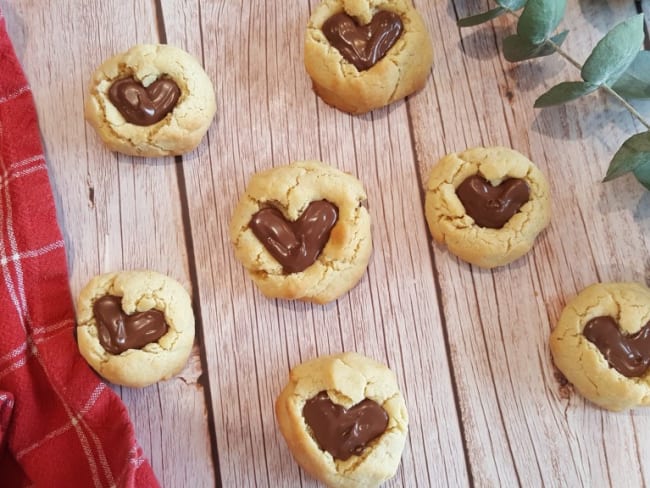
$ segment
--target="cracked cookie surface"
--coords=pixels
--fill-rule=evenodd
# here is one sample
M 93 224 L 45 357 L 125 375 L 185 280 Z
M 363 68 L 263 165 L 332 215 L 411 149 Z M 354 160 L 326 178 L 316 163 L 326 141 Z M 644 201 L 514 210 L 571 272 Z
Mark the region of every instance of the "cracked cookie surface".
M 408 431 L 408 416 L 404 399 L 399 390 L 394 374 L 384 365 L 357 353 L 343 353 L 335 355 L 316 358 L 293 368 L 290 373 L 290 380 L 277 399 L 275 409 L 279 427 L 294 457 L 301 467 L 315 477 L 331 487 L 375 487 L 396 474 Z M 367 399 L 377 402 L 388 415 L 388 425 L 383 433 L 368 444 L 359 455 L 354 455 L 345 461 L 336 459 L 328 452 L 320 448 L 304 419 L 303 410 L 307 401 L 317 396 L 321 392 L 326 392 L 332 402 L 348 409 Z
M 178 282 L 167 276 L 153 271 L 124 271 L 105 274 L 94 277 L 81 291 L 77 302 L 77 340 L 80 352 L 93 369 L 100 375 L 112 383 L 135 387 L 143 387 L 171 377 L 180 372 L 186 363 L 192 348 L 195 332 L 193 311 L 189 294 Z M 118 354 L 110 354 L 102 345 L 93 306 L 99 298 L 113 296 L 120 298 L 123 312 L 129 315 L 150 310 L 157 310 L 163 313 L 167 329 L 166 333 L 156 341 L 147 344 L 139 349 L 128 349 Z
M 149 157 L 183 154 L 195 148 L 206 133 L 216 111 L 215 93 L 211 81 L 197 60 L 185 51 L 168 45 L 138 45 L 107 60 L 96 70 L 90 82 L 89 93 L 85 106 L 85 116 L 107 146 L 112 150 L 131 155 Z M 151 125 L 137 125 L 128 122 L 109 97 L 109 91 L 114 82 L 132 77 L 146 88 L 159 79 L 170 79 L 179 87 L 180 95 L 173 109 L 161 120 Z
M 436 240 L 446 245 L 450 251 L 465 261 L 486 268 L 505 265 L 521 257 L 531 249 L 537 236 L 549 223 L 551 214 L 549 186 L 545 177 L 533 163 L 517 151 L 502 147 L 483 148 L 479 147 L 462 152 L 446 155 L 431 170 L 426 189 L 425 214 L 431 233 Z M 469 177 L 478 174 L 496 186 L 508 178 L 522 179 L 526 182 L 530 191 L 529 199 L 500 229 L 480 227 L 467 213 L 456 192 L 457 187 Z
M 298 299 L 320 303 L 325 303 L 335 299 L 356 285 L 365 272 L 372 250 L 370 215 L 365 205 L 366 194 L 360 182 L 355 177 L 316 161 L 303 161 L 276 168 L 253 175 L 233 214 L 230 226 L 230 235 L 236 256 L 244 266 L 255 283 L 266 296 L 275 298 Z M 251 219 L 259 211 L 270 206 L 278 209 L 287 221 L 296 222 L 311 202 L 326 200 L 338 208 L 338 217 L 322 250 L 314 262 L 301 272 L 287 273 L 281 264 L 276 260 L 255 235 L 250 227 Z
M 316 7 L 307 25 L 304 53 L 306 69 L 313 82 L 314 91 L 328 104 L 348 113 L 363 113 L 390 104 L 411 94 L 423 87 L 433 62 L 433 51 L 430 37 L 422 19 L 409 0 L 325 0 Z M 367 70 L 360 71 L 342 56 L 340 52 L 330 44 L 322 30 L 323 24 L 335 14 L 344 12 L 356 20 L 358 25 L 367 25 L 374 15 L 380 11 L 387 11 L 397 13 L 403 22 L 403 32 L 384 57 Z
M 616 411 L 642 406 L 650 406 L 650 370 L 638 377 L 626 377 L 611 366 L 599 348 L 584 336 L 585 326 L 595 318 L 606 316 L 614 319 L 623 334 L 631 337 L 650 321 L 650 289 L 638 283 L 599 283 L 587 287 L 567 303 L 550 338 L 550 346 L 555 365 L 584 397 L 604 408 Z

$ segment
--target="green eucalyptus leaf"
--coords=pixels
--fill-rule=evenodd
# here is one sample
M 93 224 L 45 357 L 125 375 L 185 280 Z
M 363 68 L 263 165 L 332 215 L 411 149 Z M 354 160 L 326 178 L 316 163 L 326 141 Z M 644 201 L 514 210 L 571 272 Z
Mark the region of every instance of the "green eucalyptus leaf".
M 505 9 L 509 10 L 514 11 L 518 10 L 524 7 L 527 1 L 528 0 L 496 0 L 497 4 Z
M 574 100 L 590 93 L 598 89 L 598 85 L 594 85 L 586 82 L 562 82 L 552 88 L 538 98 L 535 102 L 534 107 L 537 108 L 542 108 L 565 103 Z
M 650 164 L 641 164 L 634 169 L 633 172 L 637 180 L 648 190 L 650 190 Z
M 643 14 L 639 14 L 617 25 L 600 40 L 584 64 L 581 73 L 583 80 L 600 85 L 605 84 L 613 84 L 628 68 L 636 57 L 642 45 L 644 37 Z
M 630 66 L 612 87 L 618 94 L 628 99 L 650 99 L 650 51 L 639 51 L 636 57 Z
M 650 131 L 646 131 L 635 135 L 626 140 L 619 150 L 617 151 L 609 165 L 604 181 L 609 181 L 635 169 L 642 166 L 645 168 L 639 171 L 646 175 L 646 171 L 645 166 L 650 165 Z
M 516 34 L 507 37 L 503 39 L 503 54 L 507 61 L 516 62 L 534 58 L 536 53 L 542 46 L 531 44 L 530 42 Z
M 517 34 L 531 43 L 537 45 L 541 44 L 548 39 L 558 26 L 564 15 L 566 4 L 566 0 L 528 0 L 517 24 Z
M 460 27 L 468 27 L 478 25 L 484 23 L 497 17 L 505 13 L 507 10 L 501 7 L 496 8 L 483 13 L 468 17 L 457 20 L 457 25 Z
M 506 59 L 511 62 L 517 62 L 529 59 L 546 56 L 554 53 L 555 49 L 552 45 L 545 43 L 538 45 L 533 44 L 516 34 L 506 37 L 503 41 L 503 52 Z M 570 31 L 566 30 L 550 38 L 558 47 L 562 44 Z

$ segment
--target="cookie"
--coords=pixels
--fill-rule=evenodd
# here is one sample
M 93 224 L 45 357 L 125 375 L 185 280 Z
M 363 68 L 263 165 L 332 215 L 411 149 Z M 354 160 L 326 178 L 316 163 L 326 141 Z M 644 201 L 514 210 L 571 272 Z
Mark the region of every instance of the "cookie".
M 521 257 L 531 249 L 537 236 L 549 223 L 551 214 L 549 186 L 545 177 L 535 165 L 520 153 L 504 147 L 478 148 L 444 156 L 431 171 L 426 188 L 425 214 L 431 234 L 439 242 L 446 244 L 450 251 L 467 262 L 486 268 L 505 265 Z
M 615 411 L 650 405 L 650 289 L 635 283 L 597 283 L 583 290 L 566 305 L 550 338 L 550 348 L 556 366 L 584 397 L 604 408 Z
M 363 276 L 372 251 L 369 213 L 365 205 L 366 195 L 361 183 L 352 176 L 316 161 L 303 161 L 255 174 L 251 179 L 234 212 L 230 227 L 230 233 L 236 256 L 259 288 L 268 297 L 303 300 L 324 303 L 335 299 L 353 287 Z
M 304 52 L 306 69 L 312 80 L 315 92 L 328 104 L 346 112 L 358 114 L 382 107 L 410 95 L 424 86 L 433 61 L 433 51 L 430 37 L 422 19 L 409 0 L 324 0 L 313 12 L 307 26 Z
M 176 281 L 162 274 L 152 271 L 122 271 L 95 276 L 80 292 L 77 307 L 77 339 L 80 353 L 97 373 L 112 383 L 134 387 L 142 387 L 171 377 L 182 370 L 190 354 L 194 338 L 194 318 L 190 298 L 186 290 Z
M 375 487 L 396 474 L 404 446 L 408 428 L 408 416 L 404 399 L 399 390 L 394 374 L 384 365 L 357 353 L 343 353 L 314 359 L 291 369 L 289 382 L 276 400 L 276 416 L 281 431 L 293 456 L 303 469 L 330 487 Z
M 131 155 L 151 157 L 182 154 L 195 148 L 206 133 L 216 111 L 215 95 L 211 81 L 196 59 L 181 49 L 166 45 L 138 45 L 105 61 L 94 74 L 90 83 L 89 94 L 85 106 L 85 116 L 107 146 L 112 150 Z

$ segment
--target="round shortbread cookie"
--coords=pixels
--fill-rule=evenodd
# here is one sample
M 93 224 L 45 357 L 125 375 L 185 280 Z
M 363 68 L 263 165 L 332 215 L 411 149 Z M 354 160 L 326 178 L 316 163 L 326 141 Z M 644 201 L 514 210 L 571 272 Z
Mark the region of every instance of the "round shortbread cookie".
M 531 249 L 537 236 L 549 223 L 551 214 L 548 182 L 539 169 L 528 159 L 514 150 L 502 147 L 483 148 L 479 147 L 444 156 L 431 170 L 426 189 L 425 213 L 430 231 L 436 240 L 447 245 L 450 251 L 465 261 L 486 268 L 505 265 L 521 257 Z
M 94 277 L 80 292 L 77 305 L 77 339 L 80 353 L 97 373 L 112 383 L 135 387 L 142 387 L 171 377 L 181 371 L 186 363 L 192 349 L 195 331 L 193 311 L 189 294 L 178 282 L 156 271 L 116 271 Z
M 303 300 L 325 303 L 335 299 L 356 285 L 365 272 L 372 250 L 370 215 L 365 205 L 366 195 L 361 183 L 354 177 L 317 161 L 303 161 L 276 168 L 253 175 L 233 214 L 230 227 L 231 240 L 237 256 L 261 291 L 268 297 Z
M 96 70 L 90 82 L 89 95 L 85 105 L 85 117 L 110 149 L 130 155 L 151 157 L 182 154 L 195 148 L 206 133 L 216 111 L 215 93 L 211 81 L 197 60 L 181 49 L 167 45 L 138 45 L 107 60 Z
M 303 469 L 330 487 L 376 487 L 396 473 L 404 446 L 408 429 L 408 416 L 404 399 L 399 390 L 394 374 L 385 365 L 355 353 L 343 353 L 314 359 L 291 369 L 289 382 L 276 400 L 276 415 L 280 429 L 293 456 Z
M 599 283 L 587 287 L 567 303 L 550 338 L 550 347 L 556 366 L 584 397 L 604 408 L 615 411 L 650 405 L 650 289 L 638 283 Z
M 313 82 L 314 91 L 328 104 L 349 113 L 363 113 L 389 104 L 410 95 L 424 86 L 433 61 L 433 51 L 430 37 L 422 19 L 409 0 L 324 0 L 313 12 L 307 26 L 304 52 L 306 69 Z

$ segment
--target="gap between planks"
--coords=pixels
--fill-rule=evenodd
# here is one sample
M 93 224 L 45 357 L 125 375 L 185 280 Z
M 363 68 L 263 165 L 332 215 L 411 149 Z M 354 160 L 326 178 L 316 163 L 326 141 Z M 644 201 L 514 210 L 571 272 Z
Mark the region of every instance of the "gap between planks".
M 174 160 L 178 185 L 183 231 L 186 245 L 188 265 L 188 271 L 191 284 L 192 294 L 191 300 L 195 316 L 195 340 L 198 346 L 201 365 L 201 375 L 196 381 L 202 386 L 207 417 L 207 422 L 215 486 L 221 488 L 222 483 L 213 407 L 209 369 L 204 342 L 204 326 L 200 295 L 196 258 L 194 250 L 194 243 L 189 212 L 189 205 L 187 187 L 184 172 L 182 168 L 183 156 L 175 156 Z M 164 15 L 161 0 L 154 0 L 156 18 L 159 42 L 167 45 L 167 38 Z M 201 65 L 205 61 L 201 59 Z M 207 133 L 205 137 L 209 137 Z

